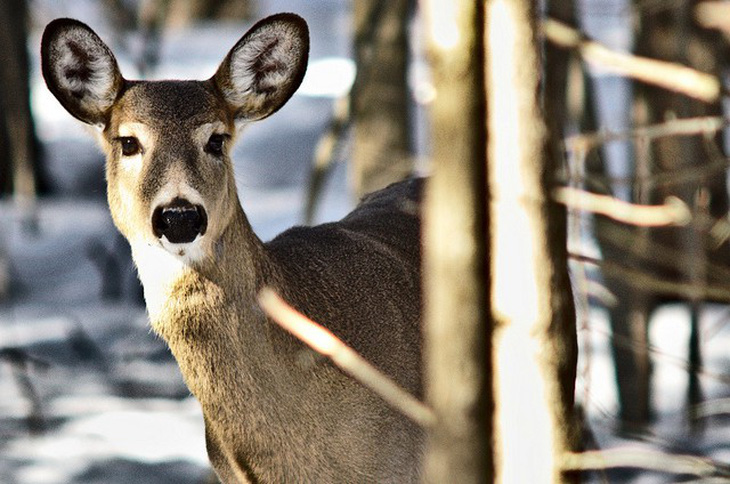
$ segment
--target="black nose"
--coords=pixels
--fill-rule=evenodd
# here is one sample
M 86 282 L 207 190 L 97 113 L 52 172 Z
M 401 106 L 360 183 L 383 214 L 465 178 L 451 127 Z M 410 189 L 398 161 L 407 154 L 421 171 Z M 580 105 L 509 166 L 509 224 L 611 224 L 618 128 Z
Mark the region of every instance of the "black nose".
M 184 199 L 176 198 L 169 204 L 157 207 L 154 211 L 152 217 L 152 226 L 154 234 L 159 238 L 166 237 L 169 242 L 174 243 L 188 243 L 193 241 L 199 235 L 204 235 L 207 228 L 207 216 L 203 207 L 199 205 L 195 205 Z

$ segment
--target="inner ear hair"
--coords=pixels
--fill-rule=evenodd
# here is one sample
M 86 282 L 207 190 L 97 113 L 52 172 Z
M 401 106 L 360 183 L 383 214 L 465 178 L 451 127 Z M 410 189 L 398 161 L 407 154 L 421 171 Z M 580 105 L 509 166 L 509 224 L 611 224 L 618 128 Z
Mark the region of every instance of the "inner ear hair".
M 265 18 L 253 26 L 237 43 L 228 54 L 212 79 L 234 112 L 237 120 L 255 120 L 262 119 L 274 113 L 286 103 L 300 85 L 306 71 L 309 48 L 309 35 L 306 23 L 301 17 L 290 13 L 284 13 Z
M 70 114 L 83 121 L 90 124 L 102 125 L 106 123 L 108 112 L 124 85 L 124 80 L 120 73 L 116 59 L 109 48 L 89 26 L 76 20 L 63 18 L 52 21 L 45 29 L 41 44 L 42 72 L 49 89 Z

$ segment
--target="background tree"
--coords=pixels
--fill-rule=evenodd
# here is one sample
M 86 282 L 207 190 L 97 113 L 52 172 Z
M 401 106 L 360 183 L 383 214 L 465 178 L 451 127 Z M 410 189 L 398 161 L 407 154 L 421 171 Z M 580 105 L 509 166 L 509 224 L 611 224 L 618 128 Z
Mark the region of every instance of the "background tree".
M 577 447 L 579 435 L 572 414 L 577 352 L 574 309 L 567 269 L 565 210 L 551 200 L 557 165 L 539 101 L 541 69 L 536 31 L 537 13 L 532 2 L 516 0 L 490 0 L 484 11 L 480 2 L 424 2 L 436 96 L 431 109 L 433 154 L 433 170 L 427 193 L 424 226 L 427 397 L 438 421 L 430 431 L 426 482 L 565 482 L 572 478 L 562 473 L 563 455 Z
M 703 297 L 699 288 L 712 281 L 721 282 L 727 272 L 717 266 L 727 266 L 730 262 L 727 244 L 715 245 L 709 234 L 710 220 L 724 217 L 728 211 L 728 194 L 723 171 L 726 167 L 720 135 L 708 136 L 699 133 L 689 137 L 667 137 L 635 145 L 632 180 L 607 180 L 604 188 L 613 193 L 624 183 L 630 182 L 631 201 L 642 204 L 661 204 L 670 194 L 684 201 L 693 213 L 692 223 L 685 227 L 630 227 L 603 217 L 597 217 L 596 234 L 606 258 L 639 269 L 657 279 L 685 283 L 696 289 L 696 293 L 681 298 L 691 305 L 690 402 L 697 403 L 701 397 L 696 377 L 699 366 L 699 318 Z M 606 274 L 606 285 L 616 296 L 616 301 L 609 309 L 613 337 L 612 344 L 618 390 L 621 420 L 629 428 L 647 423 L 651 417 L 651 358 L 648 334 L 650 317 L 657 304 L 678 295 L 638 286 L 624 275 Z M 698 27 L 693 13 L 698 1 L 684 0 L 665 4 L 633 3 L 638 18 L 635 50 L 638 55 L 682 64 L 719 76 L 728 57 L 728 43 L 718 34 Z M 647 84 L 635 83 L 634 117 L 636 125 L 645 125 L 680 118 L 722 114 L 721 102 L 705 103 Z
M 351 171 L 352 186 L 358 197 L 386 186 L 410 175 L 413 169 L 410 138 L 411 134 L 410 110 L 411 98 L 407 80 L 409 59 L 408 27 L 414 0 L 359 0 L 353 3 L 354 29 L 354 51 L 357 73 L 350 98 L 353 123 L 353 139 Z
M 187 24 L 194 20 L 244 20 L 252 18 L 253 9 L 252 2 L 248 0 L 156 0 L 168 3 L 167 9 L 169 18 L 168 19 L 171 24 L 182 25 Z
M 19 208 L 26 210 L 33 204 L 39 187 L 39 153 L 37 141 L 35 137 L 33 120 L 30 109 L 29 62 L 26 46 L 28 14 L 25 0 L 3 0 L 0 10 L 0 43 L 3 47 L 0 51 L 0 107 L 0 171 L 0 194 L 13 193 Z
M 495 451 L 498 482 L 570 482 L 574 477 L 562 473 L 563 457 L 578 445 L 579 437 L 573 415 L 573 398 L 577 353 L 575 318 L 567 266 L 565 210 L 553 201 L 558 161 L 553 155 L 541 103 L 541 66 L 536 29 L 538 15 L 535 3 L 525 0 L 491 0 L 486 3 L 487 30 L 486 73 L 489 143 L 488 158 L 491 228 L 491 300 L 494 329 L 493 341 L 495 420 Z
M 0 4 L 0 82 L 0 153 L 0 196 L 12 194 L 25 228 L 33 231 L 35 227 L 35 198 L 41 186 L 40 167 L 40 146 L 35 136 L 34 125 L 30 107 L 29 61 L 26 47 L 28 14 L 25 0 L 3 0 Z M 0 300 L 9 292 L 10 284 L 9 262 L 5 254 L 2 240 L 0 240 Z
M 424 318 L 426 399 L 436 414 L 437 424 L 429 431 L 426 482 L 488 483 L 493 481 L 494 471 L 492 457 L 492 390 L 490 352 L 491 317 L 489 311 L 489 288 L 486 159 L 486 103 L 484 81 L 484 12 L 481 2 L 466 0 L 447 2 L 433 0 L 422 2 L 429 39 L 428 49 L 436 92 L 430 111 L 432 127 L 432 173 L 427 186 L 424 213 Z
M 414 167 L 411 145 L 412 126 L 411 119 L 411 95 L 408 83 L 408 70 L 410 59 L 409 25 L 415 8 L 415 0 L 362 0 L 353 3 L 354 34 L 353 45 L 356 68 L 355 79 L 349 92 L 334 101 L 331 120 L 318 142 L 310 172 L 304 218 L 306 223 L 312 222 L 324 184 L 345 144 L 348 134 L 352 133 L 352 145 L 350 149 L 350 185 L 357 198 L 412 175 Z

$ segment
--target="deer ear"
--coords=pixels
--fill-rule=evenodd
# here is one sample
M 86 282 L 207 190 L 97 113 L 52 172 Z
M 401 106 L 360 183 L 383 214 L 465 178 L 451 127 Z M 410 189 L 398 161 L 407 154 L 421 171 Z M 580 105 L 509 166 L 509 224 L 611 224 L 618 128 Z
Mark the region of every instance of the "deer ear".
M 110 50 L 91 28 L 85 24 L 73 19 L 56 19 L 47 25 L 42 38 L 41 47 L 42 72 L 49 89 L 69 113 L 84 122 L 97 125 L 105 125 L 108 121 L 109 112 L 124 84 L 124 80 L 119 70 L 116 59 Z
M 306 70 L 309 48 L 309 35 L 306 22 L 298 16 L 289 12 L 268 17 L 255 24 L 237 43 L 228 54 L 212 79 L 227 103 L 234 112 L 237 121 L 249 121 L 262 119 L 274 113 L 286 103 L 300 85 Z

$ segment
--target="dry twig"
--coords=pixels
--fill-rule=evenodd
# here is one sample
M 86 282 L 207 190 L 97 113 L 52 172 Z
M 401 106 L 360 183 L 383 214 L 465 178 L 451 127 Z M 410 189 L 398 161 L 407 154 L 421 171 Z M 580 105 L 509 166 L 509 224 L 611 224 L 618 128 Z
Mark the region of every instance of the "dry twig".
M 730 5 L 725 1 L 703 1 L 696 6 L 694 10 L 694 14 L 698 24 L 705 28 L 716 29 L 720 30 L 725 36 L 730 36 Z
M 594 264 L 600 267 L 603 273 L 615 277 L 619 277 L 629 286 L 642 291 L 656 294 L 669 295 L 679 298 L 689 300 L 699 299 L 725 303 L 730 303 L 730 291 L 727 286 L 678 282 L 660 279 L 638 269 L 630 268 L 608 260 L 601 260 L 578 254 L 570 253 L 568 258 L 580 262 Z
M 659 123 L 646 126 L 637 127 L 633 129 L 624 131 L 601 131 L 574 135 L 565 138 L 564 143 L 566 150 L 574 152 L 581 151 L 586 152 L 608 142 L 639 138 L 645 140 L 651 140 L 665 137 L 702 135 L 706 136 L 710 135 L 714 136 L 717 132 L 730 124 L 730 120 L 720 116 L 709 116 L 680 119 L 674 119 Z
M 562 467 L 564 471 L 573 471 L 618 468 L 636 468 L 674 474 L 683 474 L 709 477 L 730 476 L 730 469 L 708 459 L 690 455 L 670 454 L 654 451 L 635 449 L 611 449 L 613 450 L 590 451 L 579 453 L 564 453 Z
M 319 353 L 329 358 L 341 369 L 382 398 L 386 402 L 424 428 L 431 426 L 435 419 L 432 410 L 399 386 L 344 343 L 328 330 L 300 313 L 290 306 L 270 288 L 264 288 L 259 295 L 259 304 L 269 317 L 286 330 Z
M 543 32 L 546 38 L 560 47 L 576 49 L 587 63 L 637 80 L 658 86 L 671 91 L 677 92 L 708 103 L 716 102 L 724 92 L 721 82 L 716 77 L 679 64 L 638 56 L 616 51 L 588 38 L 577 30 L 563 23 L 553 19 L 547 19 L 542 22 Z
M 730 398 L 722 398 L 704 402 L 697 405 L 693 408 L 693 415 L 697 418 L 707 418 L 721 415 L 730 414 Z
M 621 222 L 637 226 L 651 227 L 666 226 L 682 226 L 688 224 L 691 219 L 691 212 L 684 202 L 675 197 L 667 197 L 664 205 L 654 206 L 633 204 L 625 202 L 610 196 L 597 194 L 571 187 L 562 187 L 555 190 L 553 195 L 556 200 L 570 208 L 601 214 Z

